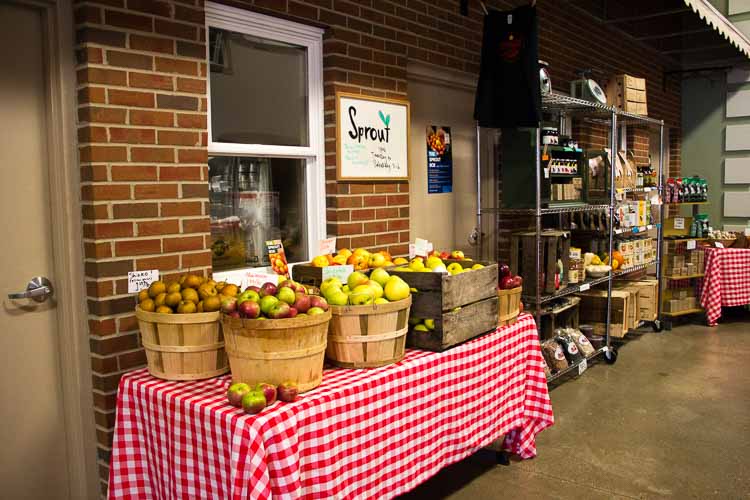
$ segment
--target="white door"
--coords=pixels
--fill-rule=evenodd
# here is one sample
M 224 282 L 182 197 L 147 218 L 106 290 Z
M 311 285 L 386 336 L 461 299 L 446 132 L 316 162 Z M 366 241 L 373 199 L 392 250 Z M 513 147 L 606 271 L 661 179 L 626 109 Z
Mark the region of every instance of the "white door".
M 411 125 L 409 158 L 410 166 L 410 231 L 412 239 L 419 237 L 431 240 L 436 249 L 449 251 L 455 249 L 464 251 L 467 256 L 472 256 L 475 250 L 469 243 L 469 237 L 476 223 L 476 129 L 473 117 L 474 93 L 471 86 L 462 83 L 453 85 L 444 79 L 442 83 L 428 78 L 409 79 L 408 94 L 411 106 Z M 453 193 L 428 194 L 427 177 L 427 159 L 426 130 L 428 126 L 450 126 L 453 163 Z M 441 72 L 441 77 L 446 78 L 446 74 Z
M 0 213 L 4 222 L 0 225 L 0 289 L 2 305 L 0 312 L 0 349 L 3 359 L 0 370 L 0 497 L 12 499 L 61 499 L 69 496 L 65 431 L 60 370 L 55 294 L 40 303 L 32 299 L 10 299 L 7 294 L 25 291 L 30 278 L 43 276 L 55 283 L 50 228 L 50 202 L 47 163 L 47 72 L 44 47 L 45 23 L 40 10 L 5 2 L 0 4 L 0 141 Z

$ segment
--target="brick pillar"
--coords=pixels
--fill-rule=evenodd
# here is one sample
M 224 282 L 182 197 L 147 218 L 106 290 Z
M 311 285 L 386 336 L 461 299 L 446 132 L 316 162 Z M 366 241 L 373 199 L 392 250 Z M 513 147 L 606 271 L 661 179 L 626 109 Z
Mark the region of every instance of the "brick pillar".
M 202 274 L 210 270 L 207 167 L 205 30 L 202 2 L 131 0 L 109 0 L 105 2 L 81 2 L 75 8 L 78 93 L 78 130 L 90 345 L 101 478 L 105 489 L 114 421 L 115 393 L 122 372 L 145 364 L 145 357 L 138 340 L 133 297 L 127 293 L 127 273 L 134 270 L 158 269 L 168 277 L 188 268 Z

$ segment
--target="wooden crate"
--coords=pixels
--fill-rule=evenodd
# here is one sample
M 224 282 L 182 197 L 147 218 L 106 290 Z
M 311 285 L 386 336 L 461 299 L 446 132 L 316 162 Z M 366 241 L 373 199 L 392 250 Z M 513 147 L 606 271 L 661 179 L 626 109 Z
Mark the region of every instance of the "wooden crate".
M 540 327 L 540 338 L 544 340 L 550 339 L 554 337 L 554 331 L 559 328 L 578 328 L 580 315 L 579 311 L 580 301 L 580 297 L 568 296 L 566 302 L 560 305 L 542 311 Z
M 613 286 L 613 290 L 615 289 L 619 291 L 628 292 L 630 295 L 628 305 L 628 318 L 627 325 L 628 329 L 635 329 L 638 327 L 640 320 L 639 316 L 638 303 L 640 289 L 634 286 L 630 286 L 620 282 Z
M 410 330 L 407 337 L 407 345 L 421 349 L 433 351 L 441 351 L 496 329 L 498 321 L 498 301 L 496 295 L 492 297 L 445 312 L 435 317 L 435 327 L 434 331 L 424 332 Z M 423 318 L 427 316 L 415 316 Z
M 594 328 L 594 332 L 598 334 L 603 334 L 606 321 L 607 307 L 606 309 L 607 294 L 607 290 L 590 290 L 577 295 L 582 298 L 579 309 L 580 321 L 584 323 L 591 324 Z M 630 292 L 625 291 L 613 290 L 612 295 L 610 322 L 610 335 L 613 337 L 624 337 L 628 331 L 629 305 L 631 296 Z
M 544 230 L 542 234 L 541 277 L 537 276 L 536 269 L 536 233 L 532 231 L 515 233 L 511 237 L 511 247 L 510 266 L 512 274 L 517 274 L 523 277 L 525 294 L 535 296 L 538 281 L 542 281 L 542 294 L 551 294 L 556 291 L 555 280 L 555 275 L 557 268 L 557 261 L 561 259 L 564 271 L 569 269 L 570 251 L 570 235 L 569 231 Z M 568 284 L 567 279 L 568 273 L 564 272 L 559 288 L 565 288 Z
M 638 310 L 638 316 L 640 321 L 653 321 L 657 319 L 658 287 L 658 280 L 639 280 L 635 281 L 624 281 L 630 285 L 639 289 L 637 306 Z
M 327 359 L 337 366 L 348 368 L 373 368 L 395 363 L 401 360 L 404 356 L 411 296 L 406 299 L 385 304 L 375 304 L 355 306 L 331 306 L 332 316 L 329 326 L 328 342 L 326 352 Z
M 645 79 L 624 74 L 622 75 L 616 75 L 611 78 L 606 87 L 607 103 L 627 112 L 647 116 L 648 112 L 647 105 L 646 83 Z
M 167 314 L 143 311 L 136 306 L 136 315 L 139 325 L 142 343 L 146 353 L 149 373 L 156 377 L 168 380 L 193 380 L 210 378 L 229 372 L 229 367 L 219 319 L 219 312 L 213 312 L 190 314 Z

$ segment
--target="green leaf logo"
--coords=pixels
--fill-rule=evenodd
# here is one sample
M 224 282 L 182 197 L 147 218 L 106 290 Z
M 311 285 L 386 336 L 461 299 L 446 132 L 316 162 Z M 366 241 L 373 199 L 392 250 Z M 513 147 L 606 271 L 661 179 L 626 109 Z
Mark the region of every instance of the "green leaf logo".
M 389 126 L 390 120 L 390 115 L 384 115 L 382 111 L 378 111 L 379 116 L 381 120 L 385 125 L 387 127 Z

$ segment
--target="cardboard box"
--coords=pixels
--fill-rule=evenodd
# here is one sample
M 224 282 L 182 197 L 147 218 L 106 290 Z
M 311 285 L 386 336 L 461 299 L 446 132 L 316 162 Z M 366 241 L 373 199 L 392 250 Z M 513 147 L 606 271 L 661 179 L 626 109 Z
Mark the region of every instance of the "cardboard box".
M 607 102 L 611 105 L 628 112 L 638 114 L 647 115 L 647 96 L 645 79 L 625 74 L 612 76 L 607 84 L 606 88 Z
M 657 318 L 658 284 L 658 280 L 641 280 L 637 281 L 624 281 L 631 286 L 639 288 L 637 305 L 639 313 L 638 317 L 640 321 L 653 321 Z

